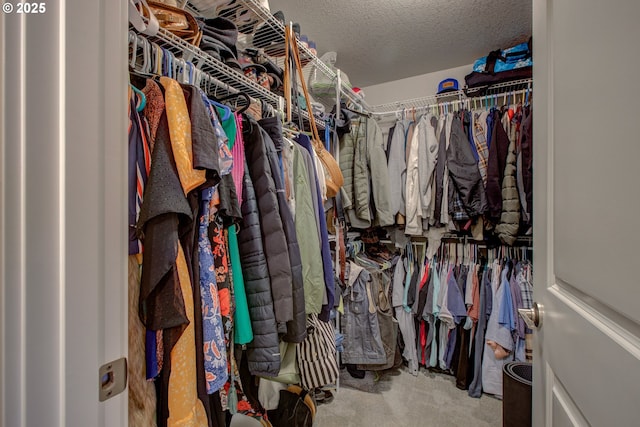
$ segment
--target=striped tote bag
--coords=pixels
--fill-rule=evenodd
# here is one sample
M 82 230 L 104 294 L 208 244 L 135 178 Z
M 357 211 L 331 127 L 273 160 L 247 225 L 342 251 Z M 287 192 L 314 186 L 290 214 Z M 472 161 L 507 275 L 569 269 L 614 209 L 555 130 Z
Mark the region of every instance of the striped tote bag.
M 316 314 L 312 314 L 307 317 L 307 337 L 302 343 L 298 344 L 297 359 L 301 381 L 301 385 L 308 390 L 335 383 L 339 372 L 337 363 L 334 328 L 331 322 L 324 322 L 320 320 Z

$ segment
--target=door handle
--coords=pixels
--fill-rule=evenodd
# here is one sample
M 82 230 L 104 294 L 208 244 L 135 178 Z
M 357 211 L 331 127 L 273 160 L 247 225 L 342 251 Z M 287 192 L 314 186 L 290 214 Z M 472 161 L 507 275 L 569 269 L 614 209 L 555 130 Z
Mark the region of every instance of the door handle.
M 542 323 L 543 306 L 534 301 L 532 308 L 528 309 L 518 309 L 519 314 L 525 322 L 527 326 L 531 329 L 536 329 L 540 327 Z

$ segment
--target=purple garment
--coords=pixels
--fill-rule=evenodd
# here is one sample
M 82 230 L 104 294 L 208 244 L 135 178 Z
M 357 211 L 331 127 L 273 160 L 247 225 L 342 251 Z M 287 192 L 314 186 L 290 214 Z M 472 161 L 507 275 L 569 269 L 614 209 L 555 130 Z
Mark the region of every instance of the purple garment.
M 487 116 L 486 120 L 487 126 L 486 145 L 488 150 L 490 147 L 492 142 L 493 128 L 495 120 L 494 117 L 494 113 L 495 109 L 493 108 L 492 108 Z
M 146 377 L 148 380 L 153 379 L 157 377 L 159 373 L 158 367 L 157 352 L 157 348 L 156 331 L 146 329 L 145 344 L 146 368 Z
M 518 308 L 524 308 L 520 287 L 518 283 L 515 271 L 511 275 L 510 282 L 510 286 L 512 298 L 513 310 L 513 315 L 516 322 L 516 330 L 519 338 L 524 339 L 525 337 L 525 328 L 526 326 L 523 319 L 518 315 Z
M 136 225 L 138 220 L 143 199 L 144 190 L 148 179 L 148 172 L 150 168 L 150 149 L 148 143 L 148 138 L 140 116 L 136 108 L 136 102 L 137 98 L 135 95 L 130 98 L 129 115 L 128 154 L 128 201 L 129 235 L 129 255 L 134 255 L 143 252 L 142 244 L 138 238 Z
M 447 276 L 447 284 L 448 288 L 447 293 L 447 309 L 453 318 L 455 323 L 458 324 L 466 318 L 467 312 L 464 301 L 464 297 L 452 268 Z M 447 369 L 450 368 L 453 355 L 457 339 L 457 334 L 455 329 L 450 329 L 445 356 L 445 360 Z
M 448 289 L 447 296 L 447 308 L 453 317 L 456 324 L 460 323 L 468 315 L 464 301 L 464 296 L 456 280 L 455 274 L 449 273 L 447 280 Z
M 456 329 L 450 329 L 449 333 L 446 352 L 445 355 L 446 369 L 450 369 L 451 367 L 453 357 L 457 340 L 457 336 Z

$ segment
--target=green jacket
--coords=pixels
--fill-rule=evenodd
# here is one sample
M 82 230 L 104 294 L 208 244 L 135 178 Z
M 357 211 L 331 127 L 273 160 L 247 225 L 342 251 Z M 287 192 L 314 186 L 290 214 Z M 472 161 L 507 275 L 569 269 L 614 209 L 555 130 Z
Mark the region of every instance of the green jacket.
M 313 203 L 311 188 L 304 158 L 302 152 L 303 148 L 294 143 L 293 148 L 293 188 L 295 196 L 295 227 L 299 245 L 302 262 L 305 303 L 305 310 L 307 314 L 319 314 L 322 308 L 325 285 L 320 240 L 316 225 L 316 216 Z
M 350 223 L 354 228 L 368 228 L 372 226 L 389 226 L 394 224 L 394 218 L 391 212 L 389 178 L 382 131 L 374 119 L 359 118 L 352 121 L 351 132 L 342 137 L 340 149 L 340 164 L 345 180 L 343 188 L 343 204 Z

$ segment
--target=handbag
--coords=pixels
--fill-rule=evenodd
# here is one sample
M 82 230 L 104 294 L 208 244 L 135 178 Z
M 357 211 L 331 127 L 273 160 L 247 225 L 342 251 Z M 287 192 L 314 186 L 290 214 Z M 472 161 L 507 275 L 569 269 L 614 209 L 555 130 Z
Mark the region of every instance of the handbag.
M 315 152 L 322 164 L 327 188 L 327 198 L 335 197 L 344 183 L 344 178 L 338 162 L 324 146 L 321 142 L 313 115 L 312 106 L 305 79 L 301 77 L 301 83 L 308 112 L 311 119 L 310 124 L 313 137 L 312 144 Z M 290 52 L 298 74 L 303 77 L 302 67 L 300 59 L 296 36 L 291 33 L 291 28 L 285 27 L 286 48 L 287 58 Z M 285 97 L 287 97 L 287 115 L 288 121 L 291 121 L 291 81 L 285 82 Z M 289 75 L 288 69 L 289 61 L 287 60 L 285 70 L 285 76 Z
M 298 344 L 297 359 L 301 382 L 303 387 L 309 390 L 335 383 L 339 373 L 336 354 L 335 339 L 335 334 L 331 323 L 321 321 L 316 314 L 312 314 L 307 317 L 307 336 L 303 342 Z
M 202 31 L 196 19 L 189 11 L 157 1 L 149 0 L 147 3 L 150 10 L 157 20 L 161 27 L 195 46 L 199 46 L 202 36 Z
M 295 385 L 291 385 L 285 390 L 281 390 L 278 408 L 268 412 L 270 420 L 274 426 L 281 427 L 312 427 L 315 417 L 316 411 L 316 407 L 315 403 L 307 391 Z

